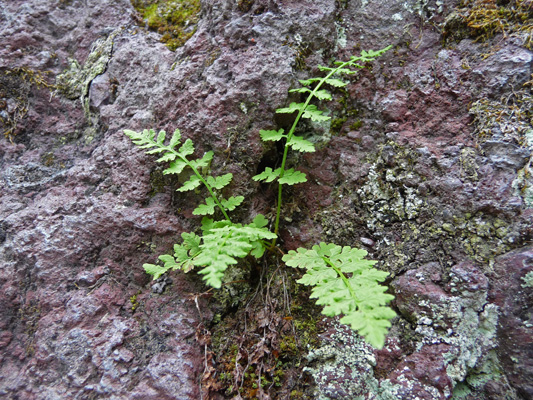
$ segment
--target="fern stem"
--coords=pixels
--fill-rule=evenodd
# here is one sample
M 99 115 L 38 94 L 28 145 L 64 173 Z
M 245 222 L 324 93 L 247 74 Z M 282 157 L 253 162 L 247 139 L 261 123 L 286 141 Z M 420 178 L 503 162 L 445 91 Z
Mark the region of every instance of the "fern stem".
M 303 107 L 299 110 L 298 114 L 289 131 L 287 137 L 280 169 L 279 180 L 283 177 L 285 171 L 285 167 L 288 154 L 289 145 L 288 145 L 302 116 L 310 102 L 322 85 L 322 84 L 339 70 L 354 62 L 354 60 L 350 60 L 343 63 L 333 70 L 325 77 L 321 79 L 307 98 Z M 278 236 L 281 209 L 282 203 L 282 184 L 278 183 L 278 196 L 274 233 Z M 272 249 L 276 244 L 277 237 L 271 243 Z
M 215 194 L 213 189 L 193 165 L 191 165 L 187 158 L 181 155 L 180 153 L 169 147 L 166 147 L 168 150 L 176 155 L 189 166 L 202 183 L 207 189 L 213 199 L 218 207 L 221 211 L 227 221 L 231 223 L 231 220 L 221 203 Z
M 356 304 L 356 306 L 359 302 L 359 300 L 356 295 L 348 279 L 339 268 L 326 257 L 322 257 L 323 260 L 330 266 L 331 266 L 343 281 L 343 282 L 348 289 L 350 293 Z

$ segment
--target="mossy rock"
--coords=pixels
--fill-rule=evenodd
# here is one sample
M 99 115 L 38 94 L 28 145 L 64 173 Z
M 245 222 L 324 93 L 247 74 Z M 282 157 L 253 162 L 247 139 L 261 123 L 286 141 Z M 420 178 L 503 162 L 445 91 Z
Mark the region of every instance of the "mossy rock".
M 195 33 L 201 9 L 201 5 L 200 0 L 168 0 L 164 1 L 144 0 L 131 0 L 133 7 L 139 12 L 148 28 L 161 34 L 161 42 L 165 43 L 170 50 L 173 51 L 180 47 Z

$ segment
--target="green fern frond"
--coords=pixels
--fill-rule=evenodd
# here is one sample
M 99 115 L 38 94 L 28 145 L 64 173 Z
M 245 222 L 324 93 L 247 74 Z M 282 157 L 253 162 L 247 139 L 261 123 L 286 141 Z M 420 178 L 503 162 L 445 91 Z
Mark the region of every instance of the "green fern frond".
M 208 176 L 207 179 L 208 184 L 213 188 L 219 190 L 223 188 L 228 185 L 231 181 L 233 177 L 233 174 L 229 173 L 224 175 L 216 177 Z
M 176 190 L 182 192 L 191 191 L 199 187 L 202 183 L 202 182 L 199 176 L 195 175 L 191 175 L 191 177 L 187 181 L 183 183 L 181 187 Z
M 231 200 L 225 200 L 223 205 L 222 200 L 217 197 L 215 190 L 220 190 L 226 186 L 231 182 L 233 175 L 229 173 L 221 176 L 215 177 L 209 175 L 204 178 L 201 171 L 210 165 L 214 154 L 211 150 L 207 152 L 200 158 L 195 160 L 189 160 L 188 157 L 194 153 L 195 149 L 194 144 L 191 139 L 188 139 L 181 145 L 181 132 L 176 128 L 167 146 L 165 142 L 166 135 L 165 131 L 160 131 L 157 135 L 154 129 L 146 130 L 146 129 L 141 132 L 137 132 L 130 130 L 124 130 L 125 134 L 132 139 L 133 143 L 139 146 L 143 149 L 148 149 L 147 154 L 164 153 L 156 162 L 170 162 L 169 167 L 162 172 L 165 174 L 180 174 L 184 172 L 186 168 L 192 169 L 192 174 L 186 182 L 176 190 L 183 192 L 195 190 L 203 184 L 210 194 L 205 203 L 198 206 L 192 213 L 196 215 L 210 215 L 214 214 L 216 208 L 219 208 L 226 220 L 230 221 L 229 217 L 226 211 L 235 209 L 243 200 L 237 201 L 238 197 Z
M 315 152 L 315 145 L 302 137 L 294 135 L 293 135 L 289 142 L 288 140 L 287 145 L 292 147 L 293 150 L 296 150 L 302 152 Z
M 209 167 L 214 155 L 213 151 L 207 151 L 202 158 L 196 160 L 192 160 L 191 159 L 190 164 L 192 167 L 197 169 Z
M 278 179 L 279 184 L 295 185 L 295 184 L 307 182 L 306 174 L 302 172 L 295 170 L 291 168 L 284 171 L 284 175 Z
M 258 243 L 262 240 L 274 239 L 275 235 L 266 228 L 257 226 L 255 222 L 244 226 L 240 224 L 232 224 L 217 228 L 211 228 L 202 238 L 203 242 L 200 246 L 200 252 L 193 262 L 195 266 L 205 266 L 198 274 L 206 275 L 203 278 L 209 286 L 216 288 L 220 288 L 222 284 L 222 278 L 227 268 L 231 265 L 237 264 L 239 258 L 245 257 L 249 254 L 258 257 L 262 256 L 263 252 L 258 249 Z
M 303 103 L 296 103 L 294 102 L 290 104 L 289 107 L 281 108 L 276 109 L 276 113 L 286 113 L 291 114 L 298 111 L 305 110 L 305 104 Z
M 264 181 L 268 183 L 273 181 L 279 177 L 280 169 L 272 170 L 272 168 L 268 167 L 266 167 L 264 171 L 261 173 L 257 175 L 252 178 L 254 181 Z
M 282 139 L 282 138 L 286 138 L 286 135 L 284 135 L 284 130 L 282 129 L 277 130 L 279 131 L 271 130 L 260 130 L 260 135 L 262 140 L 265 141 L 278 141 Z
M 356 72 L 347 68 L 336 68 L 323 66 L 319 65 L 318 68 L 320 71 L 327 72 L 340 73 L 349 75 L 353 74 L 357 73 Z M 363 68 L 362 66 L 358 65 L 356 66 L 359 68 Z
M 188 165 L 187 162 L 182 159 L 176 159 L 170 163 L 169 167 L 164 170 L 162 174 L 178 174 L 182 173 L 185 168 Z M 171 153 L 169 153 L 173 156 L 175 156 L 175 154 Z
M 384 293 L 388 288 L 379 284 L 387 277 L 389 273 L 372 268 L 376 261 L 365 260 L 366 251 L 349 247 L 343 247 L 333 244 L 320 243 L 310 250 L 301 248 L 296 251 L 290 251 L 282 259 L 288 266 L 305 269 L 306 273 L 297 282 L 306 285 L 313 286 L 311 297 L 318 299 L 316 304 L 324 306 L 323 314 L 330 316 L 344 315 L 340 321 L 358 332 L 371 344 L 378 349 L 383 347 L 387 330 L 391 325 L 389 320 L 396 314 L 386 305 L 393 299 L 392 295 Z
M 282 199 L 282 188 L 284 183 L 288 183 L 285 173 L 288 150 L 291 146 L 294 150 L 306 152 L 314 150 L 313 144 L 303 142 L 299 138 L 294 136 L 296 128 L 301 118 L 307 118 L 317 122 L 322 122 L 332 119 L 316 106 L 310 103 L 313 98 L 320 100 L 332 100 L 331 92 L 321 88 L 325 84 L 337 88 L 346 86 L 348 84 L 340 79 L 334 77 L 334 75 L 349 75 L 357 73 L 352 68 L 359 69 L 364 67 L 357 62 L 366 62 L 374 60 L 392 47 L 389 46 L 379 51 L 362 51 L 360 56 L 354 56 L 344 62 L 335 62 L 336 67 L 317 66 L 319 70 L 327 73 L 326 77 L 315 77 L 299 81 L 303 87 L 290 90 L 289 92 L 307 94 L 306 102 L 300 103 L 292 102 L 289 106 L 276 109 L 276 113 L 289 114 L 297 113 L 291 128 L 286 135 L 275 131 L 261 132 L 261 138 L 265 141 L 286 139 L 283 155 L 279 172 L 269 169 L 254 177 L 255 181 L 262 180 L 272 183 L 279 175 L 278 184 L 278 200 L 274 225 L 274 232 L 278 234 Z M 300 181 L 294 181 L 290 184 L 305 182 L 302 178 Z M 275 247 L 275 239 L 270 246 Z
M 212 197 L 208 197 L 205 204 L 201 204 L 197 206 L 195 210 L 193 210 L 193 215 L 213 215 L 215 212 L 216 204 Z
M 154 281 L 155 280 L 156 280 L 170 269 L 172 268 L 170 267 L 166 268 L 155 264 L 150 264 L 146 263 L 142 265 L 144 269 L 147 274 L 152 275 Z
M 316 105 L 312 104 L 309 104 L 305 109 L 303 112 L 302 117 L 311 119 L 311 120 L 319 122 L 324 121 L 331 119 L 329 116 L 321 115 L 325 112 L 323 111 L 318 109 Z
M 221 203 L 224 208 L 229 211 L 232 211 L 244 201 L 244 197 L 242 196 L 233 196 L 229 198 L 221 200 Z
M 183 243 L 174 245 L 174 254 L 158 256 L 165 266 L 145 264 L 144 269 L 148 274 L 153 275 L 153 280 L 157 279 L 167 271 L 180 269 L 187 273 L 195 267 L 205 267 L 198 272 L 204 275 L 204 279 L 208 285 L 217 288 L 221 287 L 224 273 L 229 266 L 237 264 L 239 258 L 243 258 L 250 254 L 258 259 L 264 254 L 265 248 L 262 241 L 274 239 L 275 235 L 266 228 L 268 221 L 263 215 L 257 215 L 251 223 L 246 225 L 236 224 L 226 221 L 215 221 L 207 217 L 202 220 L 203 235 L 199 236 L 193 233 L 182 233 Z
M 310 93 L 313 91 L 308 88 L 304 87 L 300 88 L 298 88 L 289 90 L 290 93 L 295 93 L 293 92 L 300 93 Z M 303 81 L 298 81 L 301 82 L 305 82 Z

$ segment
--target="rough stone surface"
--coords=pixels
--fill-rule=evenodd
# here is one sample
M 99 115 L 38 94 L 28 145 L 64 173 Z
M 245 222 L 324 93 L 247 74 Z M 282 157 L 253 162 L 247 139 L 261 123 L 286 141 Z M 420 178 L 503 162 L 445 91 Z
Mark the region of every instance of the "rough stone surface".
M 152 158 L 131 146 L 122 129 L 181 129 L 184 136 L 194 139 L 199 152 L 215 151 L 214 170 L 234 173 L 234 191 L 248 198 L 238 216 L 245 220 L 259 212 L 267 214 L 275 199 L 274 191 L 248 182 L 259 168 L 276 165 L 280 156 L 274 147 L 261 144 L 257 131 L 288 126 L 290 120 L 274 114 L 275 109 L 298 99 L 287 91 L 333 58 L 343 59 L 363 48 L 380 49 L 392 43 L 393 49 L 369 69 L 362 70 L 328 107 L 332 116 L 331 124 L 302 124 L 302 132 L 317 143 L 318 151 L 301 158 L 299 168 L 308 174 L 308 182 L 292 189 L 281 235 L 285 250 L 323 240 L 366 248 L 391 275 L 390 286 L 397 315 L 384 350 L 374 350 L 333 320 L 322 335 L 323 347 L 309 350 L 307 374 L 316 384 L 316 399 L 533 399 L 532 289 L 521 279 L 533 269 L 533 227 L 531 162 L 533 143 L 531 132 L 515 141 L 504 140 L 495 125 L 490 137 L 480 136 L 468 108 L 481 99 L 504 103 L 516 92 L 530 94 L 533 54 L 515 37 L 497 37 L 492 48 L 468 38 L 443 45 L 442 25 L 458 2 L 451 0 L 336 1 L 332 0 L 204 0 L 197 31 L 181 49 L 171 53 L 158 37 L 137 24 L 138 17 L 129 1 L 65 0 L 0 0 L 0 129 L 12 129 L 10 137 L 0 137 L 0 397 L 8 399 L 200 399 L 205 349 L 195 338 L 213 313 L 192 295 L 203 290 L 196 278 L 173 273 L 154 289 L 140 266 L 170 249 L 180 232 L 195 228 L 193 195 L 177 195 Z

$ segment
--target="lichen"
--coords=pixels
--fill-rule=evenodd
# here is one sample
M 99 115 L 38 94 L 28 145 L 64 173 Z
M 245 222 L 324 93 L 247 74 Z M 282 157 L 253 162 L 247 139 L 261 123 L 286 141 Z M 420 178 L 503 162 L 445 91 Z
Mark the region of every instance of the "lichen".
M 524 288 L 533 288 L 533 271 L 531 271 L 527 273 L 522 279 L 524 282 L 524 284 L 520 285 Z
M 469 399 L 476 399 L 480 398 L 480 392 L 486 384 L 492 381 L 497 381 L 506 393 L 502 393 L 502 398 L 513 400 L 518 398 L 515 392 L 508 382 L 495 350 L 489 350 L 478 362 L 475 368 L 470 370 L 464 381 L 458 383 L 454 388 L 452 395 L 452 400 Z
M 524 84 L 524 89 L 515 92 L 509 96 L 504 97 L 497 101 L 487 99 L 483 98 L 474 102 L 469 109 L 469 113 L 473 115 L 474 119 L 473 124 L 475 128 L 474 135 L 480 145 L 489 140 L 497 140 L 511 143 L 523 146 L 528 146 L 528 135 L 533 129 L 532 121 L 533 115 L 533 96 L 530 90 Z
M 372 230 L 399 221 L 411 220 L 417 217 L 423 205 L 423 201 L 415 187 L 406 186 L 406 182 L 418 180 L 411 167 L 415 160 L 414 155 L 407 150 L 390 141 L 383 147 L 377 160 L 371 165 L 366 181 L 356 192 L 371 217 L 367 221 L 367 227 Z M 381 153 L 393 151 L 397 154 L 398 165 L 393 168 L 385 167 Z
M 411 6 L 411 10 L 415 11 L 419 15 L 422 20 L 427 21 L 431 21 L 436 15 L 441 14 L 444 10 L 444 0 L 437 0 L 433 1 L 427 0 L 418 0 Z
M 479 176 L 478 174 L 479 168 L 476 159 L 477 154 L 475 150 L 469 147 L 466 147 L 461 150 L 460 159 L 459 159 L 461 167 L 461 177 L 473 181 L 477 181 Z
M 402 398 L 402 394 L 411 389 L 415 382 L 400 378 L 401 384 L 392 383 L 389 379 L 379 379 L 375 374 L 376 358 L 372 348 L 352 331 L 334 321 L 332 325 L 333 332 L 328 339 L 317 349 L 310 351 L 307 357 L 310 364 L 304 371 L 312 376 L 317 386 L 314 397 L 321 400 L 340 399 L 358 399 L 395 400 Z M 435 398 L 439 398 L 439 392 L 437 388 L 417 382 L 418 388 L 435 395 Z
M 438 197 L 428 197 L 420 191 L 426 178 L 419 175 L 419 153 L 390 141 L 376 154 L 367 156 L 368 171 L 355 194 L 348 183 L 337 188 L 336 202 L 316 215 L 327 240 L 348 245 L 360 245 L 362 237 L 371 237 L 375 243 L 371 247 L 393 277 L 408 268 L 438 259 L 446 263 L 452 263 L 458 251 L 487 266 L 496 257 L 507 252 L 523 243 L 522 234 L 528 228 L 524 222 L 514 222 L 486 213 L 478 212 L 473 215 L 456 207 L 450 207 Z M 475 182 L 479 179 L 475 151 L 465 148 L 459 154 L 460 177 Z M 523 196 L 533 184 L 528 183 L 525 188 L 521 186 Z
M 498 307 L 487 302 L 487 289 L 469 290 L 463 288 L 468 278 L 452 271 L 450 275 L 450 285 L 454 294 L 442 297 L 440 302 L 418 301 L 417 313 L 411 316 L 417 336 L 416 352 L 427 346 L 446 343 L 449 347 L 449 351 L 443 354 L 443 365 L 454 386 L 459 385 L 457 396 L 462 392 L 469 393 L 491 379 L 495 380 L 506 379 L 499 373 L 499 362 L 493 350 L 496 346 L 496 334 L 498 326 Z M 407 377 L 408 369 L 403 369 L 395 380 L 401 384 L 391 382 L 389 379 L 381 379 L 375 374 L 376 359 L 373 352 L 365 342 L 339 324 L 333 323 L 333 332 L 328 340 L 319 348 L 309 352 L 308 359 L 311 364 L 305 369 L 314 379 L 317 384 L 316 397 L 325 400 L 336 398 L 369 398 L 383 400 L 400 398 L 411 390 L 424 390 L 439 399 L 442 395 L 437 388 L 421 381 L 415 381 Z M 416 276 L 422 281 L 427 278 L 422 273 Z M 390 342 L 388 346 L 396 346 L 395 342 Z
M 362 202 L 369 210 L 373 217 L 369 220 L 367 225 L 369 229 L 375 229 L 377 221 L 387 225 L 392 222 L 415 218 L 418 214 L 423 203 L 419 196 L 415 188 L 405 187 L 404 190 L 399 191 L 394 181 L 398 179 L 390 169 L 386 171 L 384 179 L 377 173 L 377 168 L 374 164 L 370 169 L 367 182 L 357 191 L 362 200 Z
M 318 349 L 312 350 L 308 353 L 307 358 L 311 365 L 304 370 L 311 375 L 317 385 L 317 392 L 315 398 L 325 399 L 336 398 L 356 398 L 366 393 L 376 393 L 379 386 L 378 380 L 373 376 L 373 368 L 376 364 L 376 360 L 371 348 L 350 330 L 335 322 L 333 326 L 334 332 L 329 340 L 323 343 Z
M 91 113 L 89 105 L 89 90 L 91 82 L 99 75 L 103 74 L 106 71 L 108 63 L 112 55 L 114 38 L 121 32 L 120 28 L 111 33 L 106 38 L 102 38 L 95 41 L 87 58 L 82 66 L 76 59 L 70 59 L 68 68 L 57 77 L 56 82 L 57 92 L 72 100 L 80 99 L 87 120 L 91 126 L 96 125 L 96 121 Z M 94 129 L 88 129 L 85 136 L 86 141 L 92 140 L 94 133 Z
M 347 44 L 347 41 L 346 30 L 340 23 L 336 22 L 335 21 L 335 25 L 337 34 L 337 39 L 335 49 L 337 50 L 346 48 Z
M 523 168 L 517 171 L 517 178 L 513 181 L 512 186 L 514 190 L 514 195 L 522 198 L 526 208 L 533 208 L 533 175 L 531 170 L 533 162 L 533 127 L 524 133 L 524 144 L 531 152 L 531 156 Z

